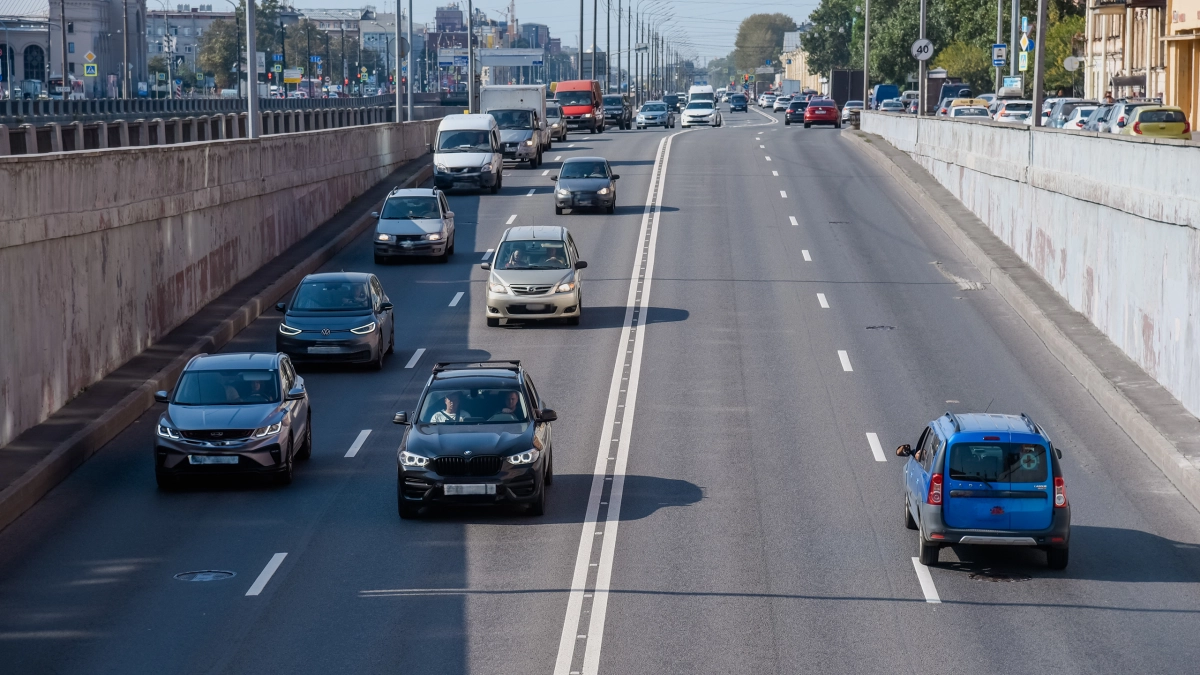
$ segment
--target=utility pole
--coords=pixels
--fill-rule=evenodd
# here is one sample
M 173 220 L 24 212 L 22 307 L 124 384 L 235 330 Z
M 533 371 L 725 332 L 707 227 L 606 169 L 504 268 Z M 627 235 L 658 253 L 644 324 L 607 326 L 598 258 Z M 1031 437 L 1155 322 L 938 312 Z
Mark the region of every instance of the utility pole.
M 130 86 L 128 57 L 129 35 L 128 15 L 127 10 L 128 0 L 122 0 L 122 17 L 123 27 L 122 32 L 123 40 L 122 63 L 123 74 L 122 75 L 122 98 L 130 98 L 129 93 Z
M 925 116 L 926 112 L 926 99 L 928 95 L 927 86 L 927 61 L 923 60 L 919 60 L 918 87 L 918 116 Z M 920 0 L 919 19 L 919 36 L 923 41 L 926 37 L 927 0 Z
M 347 70 L 345 48 L 345 22 L 340 20 L 340 47 L 342 67 L 342 74 L 343 78 L 342 91 L 343 94 L 348 93 L 344 90 L 348 85 Z
M 1047 18 L 1046 0 L 1038 0 L 1037 7 L 1037 17 L 1035 43 L 1035 56 L 1033 89 L 1032 93 L 1033 107 L 1032 113 L 1033 117 L 1033 126 L 1038 127 L 1043 126 L 1042 111 L 1044 96 L 1045 51 L 1045 41 Z
M 617 93 L 620 94 L 622 90 L 622 70 L 621 65 L 622 61 L 621 52 L 621 31 L 622 9 L 622 1 L 618 0 L 617 25 L 617 59 L 616 63 L 617 69 Z
M 1003 38 L 1003 4 L 1004 0 L 997 0 L 997 14 L 996 37 L 996 44 L 1000 44 Z M 995 78 L 994 91 L 998 94 L 1001 87 L 1001 66 L 995 66 Z
M 408 39 L 407 70 L 407 77 L 414 80 L 414 82 L 409 82 L 406 87 L 407 93 L 407 120 L 413 120 L 413 107 L 414 103 L 413 94 L 413 90 L 415 82 L 414 57 L 413 42 L 412 38 L 413 30 L 413 13 L 412 0 L 409 0 L 409 10 L 408 14 L 409 18 L 407 33 Z
M 584 24 L 585 0 L 580 0 L 579 41 L 579 47 L 577 63 L 578 79 L 583 80 L 583 56 Z
M 1018 40 L 1018 28 L 1020 8 L 1020 0 L 1010 0 L 1011 6 L 1011 15 L 1010 19 L 1011 27 L 1011 41 L 1009 44 L 1009 52 L 1016 52 Z M 1010 57 L 1010 76 L 1017 77 L 1017 59 Z
M 597 63 L 597 22 L 598 14 L 597 9 L 598 0 L 593 0 L 593 37 L 592 46 L 591 69 L 592 80 L 598 80 Z
M 287 70 L 286 51 L 286 30 L 281 17 L 279 20 L 279 25 L 281 37 L 281 46 L 282 68 Z M 282 73 L 280 73 L 280 81 L 285 97 L 287 93 L 287 86 L 282 77 Z
M 468 59 L 468 112 L 475 113 L 475 73 L 474 36 L 473 25 L 474 21 L 473 12 L 473 0 L 468 0 L 468 33 L 467 37 Z
M 261 137 L 261 118 L 259 114 L 259 104 L 257 84 L 258 73 L 257 68 L 255 6 L 254 0 L 247 0 L 245 15 L 246 20 L 247 70 L 247 137 L 252 139 Z
M 870 70 L 869 51 L 869 20 L 870 0 L 865 0 L 864 5 L 864 41 L 863 45 L 864 49 L 863 86 L 863 104 L 865 109 L 870 109 L 871 105 L 870 98 L 870 78 L 869 74 Z
M 311 23 L 306 20 L 305 24 L 306 40 L 306 54 L 308 62 L 309 75 L 308 79 L 309 87 L 308 86 L 310 99 L 313 93 L 312 88 L 312 72 L 311 33 Z
M 62 81 L 64 89 L 62 93 L 64 101 L 68 100 L 70 91 L 70 86 L 68 70 L 67 51 L 67 25 L 65 0 L 60 0 L 60 15 L 62 70 Z
M 611 83 L 610 83 L 611 69 L 611 8 L 609 0 L 606 0 L 606 51 L 605 64 L 606 68 L 605 79 L 605 93 L 611 93 Z

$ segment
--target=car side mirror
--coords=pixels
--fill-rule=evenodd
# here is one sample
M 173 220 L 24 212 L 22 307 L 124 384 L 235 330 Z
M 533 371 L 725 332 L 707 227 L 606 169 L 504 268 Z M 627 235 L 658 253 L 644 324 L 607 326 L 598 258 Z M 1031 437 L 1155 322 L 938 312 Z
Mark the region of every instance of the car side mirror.
M 161 403 L 169 403 L 169 395 L 167 391 L 157 391 L 154 395 L 154 401 Z
M 288 391 L 286 398 L 286 400 L 300 400 L 306 398 L 306 391 L 303 385 L 297 385 Z
M 537 418 L 539 422 L 552 422 L 557 420 L 557 413 L 552 409 L 547 408 L 539 410 Z
M 555 176 L 551 176 L 550 179 L 552 182 L 556 182 L 558 179 L 559 178 L 558 175 L 553 175 Z
M 382 302 L 380 305 L 380 311 L 391 311 L 394 307 L 393 303 L 389 302 Z
M 447 211 L 444 217 L 450 219 L 454 218 L 455 214 L 455 213 L 451 211 Z
M 403 411 L 394 413 L 393 422 L 394 424 L 405 425 L 409 425 L 408 413 Z
M 575 262 L 575 269 L 585 269 L 588 265 L 586 261 L 580 260 Z
M 376 219 L 380 218 L 380 212 L 374 211 L 372 212 L 371 213 L 371 217 Z
M 610 178 L 613 180 L 618 180 L 620 177 L 620 175 L 615 174 Z
M 485 270 L 490 270 L 492 265 L 488 262 L 484 262 L 480 264 L 480 269 Z
M 286 303 L 282 302 L 278 302 L 275 306 L 275 309 L 280 312 L 285 312 L 286 310 Z
M 913 455 L 913 450 L 909 444 L 903 444 L 898 447 L 895 452 L 896 456 L 905 457 Z

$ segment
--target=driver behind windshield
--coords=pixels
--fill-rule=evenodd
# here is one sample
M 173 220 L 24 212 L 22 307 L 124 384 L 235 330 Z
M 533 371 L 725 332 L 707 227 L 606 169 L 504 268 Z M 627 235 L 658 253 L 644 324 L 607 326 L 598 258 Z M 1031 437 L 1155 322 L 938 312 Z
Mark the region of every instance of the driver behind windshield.
M 461 394 L 455 390 L 447 393 L 440 398 L 444 409 L 436 411 L 430 418 L 430 423 L 437 424 L 451 422 L 462 422 L 467 420 L 471 415 L 460 408 Z
M 483 130 L 456 130 L 442 132 L 438 139 L 438 152 L 491 152 L 490 132 Z
M 496 110 L 489 112 L 496 121 L 499 128 L 506 130 L 526 130 L 532 128 L 532 117 L 530 112 L 521 110 Z
M 567 269 L 568 265 L 563 241 L 527 240 L 529 241 L 506 241 L 501 247 L 496 259 L 499 261 L 497 269 L 505 270 L 552 269 Z
M 392 197 L 385 202 L 381 218 L 386 219 L 435 219 L 440 218 L 440 211 L 435 197 Z

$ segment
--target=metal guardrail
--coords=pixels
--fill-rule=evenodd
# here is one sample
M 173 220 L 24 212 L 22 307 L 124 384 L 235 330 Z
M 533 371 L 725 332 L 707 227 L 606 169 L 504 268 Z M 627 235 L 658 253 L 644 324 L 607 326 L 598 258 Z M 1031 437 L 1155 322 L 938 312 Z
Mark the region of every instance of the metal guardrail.
M 190 99 L 96 99 L 84 100 L 22 99 L 0 100 L 0 124 L 15 126 L 26 123 L 38 125 L 53 123 L 90 122 L 126 120 L 157 117 L 179 117 L 238 113 L 247 111 L 247 101 L 243 98 L 194 98 Z M 304 111 L 394 106 L 394 96 L 384 95 L 371 97 L 313 99 L 259 99 L 260 111 Z

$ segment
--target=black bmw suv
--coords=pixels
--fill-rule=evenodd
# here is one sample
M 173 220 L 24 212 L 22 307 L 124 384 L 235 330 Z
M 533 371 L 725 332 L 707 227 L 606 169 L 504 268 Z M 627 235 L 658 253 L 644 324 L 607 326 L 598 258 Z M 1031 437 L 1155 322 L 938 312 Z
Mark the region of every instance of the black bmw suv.
M 393 422 L 409 426 L 398 450 L 398 514 L 403 519 L 415 518 L 422 507 L 437 504 L 525 504 L 529 515 L 538 516 L 545 514 L 546 488 L 553 480 L 551 423 L 557 419 L 556 412 L 546 407 L 529 375 L 518 360 L 462 363 L 437 363 L 414 412 L 396 412 Z

